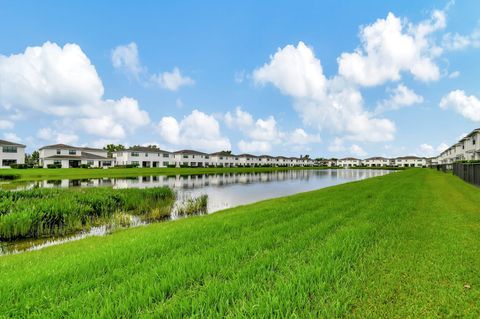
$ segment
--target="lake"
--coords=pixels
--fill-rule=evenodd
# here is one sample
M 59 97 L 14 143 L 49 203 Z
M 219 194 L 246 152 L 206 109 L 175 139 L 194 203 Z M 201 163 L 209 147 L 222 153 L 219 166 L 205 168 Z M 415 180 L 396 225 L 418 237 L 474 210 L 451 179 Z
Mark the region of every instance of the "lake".
M 141 188 L 167 186 L 175 190 L 179 199 L 193 198 L 204 194 L 208 195 L 208 213 L 228 208 L 272 198 L 290 195 L 336 185 L 352 181 L 357 181 L 362 179 L 384 175 L 393 172 L 389 170 L 349 169 L 334 169 L 314 170 L 297 170 L 254 173 L 232 173 L 192 175 L 182 175 L 168 176 L 164 175 L 154 176 L 144 176 L 125 178 L 107 178 L 76 180 L 49 180 L 21 183 L 13 189 L 27 189 L 35 187 L 51 188 L 56 187 L 88 187 Z M 13 181 L 10 185 L 15 185 Z

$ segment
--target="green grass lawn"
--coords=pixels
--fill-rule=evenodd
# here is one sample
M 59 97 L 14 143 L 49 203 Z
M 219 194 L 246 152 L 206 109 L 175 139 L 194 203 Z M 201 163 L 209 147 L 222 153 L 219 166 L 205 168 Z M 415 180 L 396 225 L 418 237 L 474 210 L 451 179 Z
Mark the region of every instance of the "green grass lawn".
M 236 167 L 234 168 L 124 168 L 102 169 L 87 169 L 77 168 L 55 169 L 6 169 L 0 170 L 0 180 L 4 177 L 15 177 L 15 181 L 22 181 L 66 179 L 75 179 L 94 178 L 146 176 L 157 175 L 180 175 L 203 174 L 230 173 L 265 172 L 310 169 L 321 169 L 325 167 L 264 167 L 248 168 Z
M 122 231 L 106 237 L 87 239 L 37 251 L 0 258 L 0 317 L 62 317 L 145 318 L 217 317 L 376 318 L 480 317 L 480 190 L 451 175 L 427 169 L 413 169 L 380 177 L 240 207 L 202 217 L 196 217 Z

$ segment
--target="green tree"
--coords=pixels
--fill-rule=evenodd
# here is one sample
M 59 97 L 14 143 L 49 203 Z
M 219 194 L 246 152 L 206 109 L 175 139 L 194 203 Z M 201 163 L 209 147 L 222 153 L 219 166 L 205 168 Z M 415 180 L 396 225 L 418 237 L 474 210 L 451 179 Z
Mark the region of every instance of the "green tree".
M 121 144 L 116 145 L 114 144 L 107 144 L 103 149 L 107 151 L 108 157 L 112 157 L 113 152 L 123 150 L 125 150 L 125 146 L 124 146 Z

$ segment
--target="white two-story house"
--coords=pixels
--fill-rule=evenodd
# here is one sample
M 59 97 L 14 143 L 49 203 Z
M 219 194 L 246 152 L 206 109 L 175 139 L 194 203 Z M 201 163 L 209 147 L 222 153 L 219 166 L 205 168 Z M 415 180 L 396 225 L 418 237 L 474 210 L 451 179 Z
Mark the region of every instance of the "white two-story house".
M 210 153 L 210 161 L 211 165 L 225 167 L 234 167 L 239 166 L 240 162 L 240 160 L 239 156 L 226 152 L 218 152 L 214 153 Z
M 257 166 L 260 164 L 260 160 L 257 156 L 250 154 L 240 154 L 239 156 L 238 154 L 239 162 L 239 166 L 249 167 L 250 166 Z
M 20 144 L 4 140 L 0 140 L 0 168 L 10 168 L 11 165 L 18 164 L 25 164 L 25 145 Z
M 342 158 L 337 161 L 337 165 L 341 167 L 354 167 L 361 166 L 361 160 L 357 158 L 349 157 L 345 157 L 347 158 Z
M 170 152 L 156 148 L 152 147 L 146 147 L 138 146 L 126 149 L 113 152 L 113 156 L 116 162 L 116 165 L 131 165 L 144 168 L 150 168 L 167 167 L 170 165 L 175 165 L 175 161 L 174 154 Z
M 50 167 L 69 168 L 77 168 L 86 165 L 90 167 L 109 167 L 114 165 L 114 159 L 108 158 L 106 150 L 94 148 L 73 146 L 62 144 L 55 144 L 42 147 L 39 150 L 39 166 L 46 168 Z
M 428 164 L 426 158 L 414 156 L 405 156 L 403 157 L 399 157 L 395 158 L 395 166 L 400 167 L 424 167 Z
M 383 167 L 388 166 L 390 165 L 390 161 L 388 158 L 382 157 L 372 157 L 362 160 L 362 164 L 365 166 L 370 167 Z
M 480 160 L 480 129 L 475 129 L 466 136 L 462 140 L 464 144 L 464 158 L 467 160 Z
M 209 154 L 197 151 L 191 150 L 182 150 L 174 152 L 173 151 L 176 166 L 179 167 L 183 166 L 194 167 L 208 167 L 214 165 L 211 160 Z

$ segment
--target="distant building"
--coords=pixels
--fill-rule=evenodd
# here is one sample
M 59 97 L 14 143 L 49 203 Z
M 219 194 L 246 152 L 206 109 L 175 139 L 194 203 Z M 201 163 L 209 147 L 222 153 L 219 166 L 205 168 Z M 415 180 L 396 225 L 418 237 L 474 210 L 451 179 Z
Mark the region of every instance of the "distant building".
M 0 168 L 10 168 L 10 165 L 19 164 L 25 164 L 25 145 L 7 141 L 5 140 L 0 140 Z

